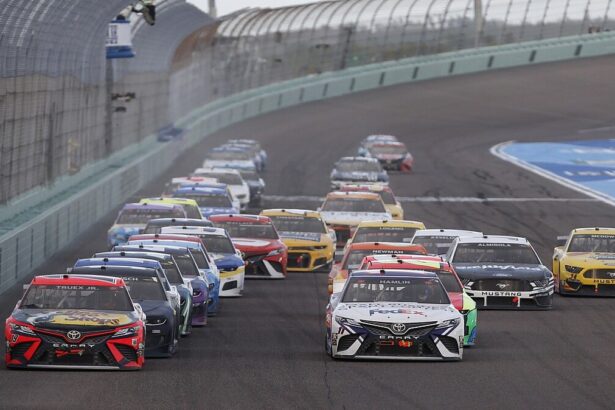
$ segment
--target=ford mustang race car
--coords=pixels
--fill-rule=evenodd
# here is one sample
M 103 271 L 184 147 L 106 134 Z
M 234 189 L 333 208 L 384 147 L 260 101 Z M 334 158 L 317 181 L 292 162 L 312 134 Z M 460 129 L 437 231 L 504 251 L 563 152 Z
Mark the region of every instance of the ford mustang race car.
M 285 278 L 287 273 L 288 248 L 281 240 L 270 218 L 266 216 L 252 215 L 215 215 L 210 218 L 216 227 L 226 229 L 235 246 L 242 254 L 245 264 L 245 278 Z
M 170 357 L 177 352 L 180 335 L 180 317 L 173 300 L 168 293 L 171 289 L 165 290 L 166 279 L 158 261 L 129 258 L 122 259 L 92 258 L 88 259 L 80 259 L 71 270 L 71 274 L 96 275 L 122 278 L 127 285 L 131 298 L 141 306 L 146 316 L 145 357 Z M 158 265 L 157 269 L 147 267 L 147 263 L 139 266 L 139 261 L 144 261 L 152 265 Z
M 446 290 L 453 305 L 464 316 L 464 346 L 475 345 L 477 333 L 477 309 L 476 304 L 472 298 L 466 293 L 461 282 L 456 273 L 449 263 L 436 256 L 412 255 L 396 255 L 393 257 L 390 255 L 372 255 L 364 258 L 360 270 L 379 270 L 383 269 L 420 270 L 436 273 Z
M 143 231 L 144 234 L 151 234 L 160 233 L 160 231 L 163 227 L 167 227 L 174 226 L 180 227 L 197 226 L 212 227 L 213 223 L 211 221 L 204 219 L 176 218 L 161 218 L 157 219 L 153 219 L 149 221 Z
M 233 199 L 229 194 L 226 188 L 221 188 L 198 186 L 192 186 L 190 187 L 180 187 L 173 193 L 173 197 L 187 198 L 195 200 L 198 204 L 202 215 L 207 218 L 213 215 L 225 213 L 239 213 L 239 210 L 236 206 Z
M 323 204 L 319 210 L 323 219 L 329 227 L 336 232 L 337 247 L 343 247 L 348 239 L 352 236 L 354 230 L 360 222 L 368 220 L 388 220 L 392 219 L 390 214 L 386 209 L 382 200 L 378 194 L 365 192 L 331 192 L 327 195 Z
M 591 228 L 580 228 L 572 230 L 564 245 L 555 248 L 553 258 L 553 271 L 555 282 L 555 291 L 563 295 L 573 294 L 580 295 L 605 296 L 615 296 L 615 228 L 604 228 L 595 227 Z
M 340 187 L 340 191 L 345 192 L 373 192 L 379 194 L 387 210 L 395 220 L 402 220 L 404 216 L 404 211 L 402 205 L 396 198 L 391 188 L 387 185 L 375 184 L 344 184 Z
M 194 199 L 171 197 L 155 197 L 153 198 L 145 198 L 141 199 L 139 203 L 144 204 L 151 204 L 155 205 L 160 204 L 179 205 L 182 206 L 186 213 L 186 218 L 197 219 L 203 219 L 203 216 L 200 211 L 198 203 Z
M 145 316 L 140 305 L 133 304 L 123 279 L 97 276 L 65 275 L 36 276 L 6 322 L 5 329 L 6 352 L 5 357 L 6 366 L 14 368 L 43 367 L 136 370 L 144 365 L 144 341 Z
M 347 246 L 352 243 L 373 242 L 386 242 L 411 243 L 416 231 L 425 228 L 424 224 L 418 221 L 386 220 L 376 220 L 374 221 L 363 221 L 357 226 L 351 239 L 347 242 Z
M 413 165 L 413 157 L 407 149 L 406 145 L 400 142 L 380 142 L 369 145 L 367 156 L 377 159 L 385 170 L 399 171 L 404 172 L 411 172 Z
M 363 140 L 360 145 L 358 149 L 358 156 L 367 156 L 369 153 L 369 149 L 373 144 L 382 143 L 391 143 L 398 142 L 398 140 L 395 136 L 389 135 L 370 135 Z
M 138 233 L 144 228 L 150 219 L 161 218 L 186 218 L 186 213 L 182 206 L 178 205 L 154 205 L 135 203 L 124 204 L 112 226 L 108 231 L 107 242 L 109 247 L 125 243 L 130 236 Z
M 343 184 L 362 183 L 371 183 L 388 184 L 389 178 L 385 170 L 383 170 L 377 159 L 360 157 L 343 157 L 335 163 L 334 167 L 330 174 L 331 186 L 333 190 L 339 189 Z
M 329 275 L 328 282 L 328 290 L 330 294 L 339 292 L 345 283 L 350 273 L 360 267 L 365 256 L 381 254 L 392 255 L 412 254 L 427 255 L 426 251 L 422 246 L 405 243 L 395 243 L 363 242 L 349 245 L 345 250 L 343 257 L 340 263 L 335 264 Z
M 238 199 L 243 210 L 250 202 L 250 194 L 249 187 L 242 177 L 239 171 L 235 169 L 219 168 L 200 168 L 195 170 L 193 174 L 195 176 L 200 176 L 217 179 L 219 183 L 227 185 L 231 192 L 234 198 Z
M 326 310 L 326 336 L 325 347 L 328 354 L 334 358 L 429 360 L 461 360 L 463 355 L 463 343 L 464 335 L 463 316 L 451 303 L 446 291 L 437 275 L 433 272 L 405 270 L 373 270 L 371 271 L 357 271 L 352 274 L 341 292 L 332 296 Z
M 451 263 L 461 280 L 468 295 L 476 301 L 479 308 L 511 309 L 551 309 L 554 287 L 553 275 L 541 262 L 538 256 L 526 238 L 490 235 L 485 235 L 481 237 L 458 237 L 451 246 L 446 258 Z
M 288 248 L 288 263 L 287 267 L 289 271 L 307 272 L 317 270 L 330 271 L 335 253 L 335 233 L 327 227 L 319 212 L 306 210 L 292 209 L 267 209 L 260 213 L 270 218 L 284 243 Z
M 412 240 L 410 243 L 422 245 L 430 254 L 443 256 L 446 255 L 451 245 L 456 238 L 469 236 L 480 237 L 484 236 L 482 232 L 450 229 L 424 229 L 416 231 Z

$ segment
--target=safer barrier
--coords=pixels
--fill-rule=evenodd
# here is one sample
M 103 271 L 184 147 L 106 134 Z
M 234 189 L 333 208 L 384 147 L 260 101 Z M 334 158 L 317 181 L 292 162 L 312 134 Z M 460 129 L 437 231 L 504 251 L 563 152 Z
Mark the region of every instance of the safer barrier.
M 90 170 L 88 175 L 51 195 L 48 202 L 55 204 L 47 209 L 33 206 L 14 216 L 16 226 L 12 227 L 0 237 L 0 292 L 4 291 L 37 268 L 50 256 L 152 179 L 171 165 L 178 154 L 214 132 L 231 124 L 265 113 L 299 104 L 396 84 L 533 64 L 596 56 L 615 53 L 615 34 L 604 33 L 577 36 L 554 40 L 547 40 L 445 53 L 433 56 L 414 57 L 398 61 L 375 64 L 305 77 L 262 87 L 220 99 L 199 108 L 177 121 L 177 125 L 187 130 L 183 140 L 169 143 L 157 143 L 152 135 L 138 144 L 127 148 Z

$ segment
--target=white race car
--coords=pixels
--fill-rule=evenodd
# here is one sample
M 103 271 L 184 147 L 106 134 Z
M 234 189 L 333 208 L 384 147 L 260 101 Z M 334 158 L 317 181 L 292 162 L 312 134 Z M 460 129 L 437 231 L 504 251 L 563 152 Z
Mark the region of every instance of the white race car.
M 198 176 L 216 179 L 219 183 L 227 185 L 231 192 L 234 198 L 238 199 L 242 209 L 245 209 L 248 205 L 250 201 L 250 191 L 249 186 L 245 180 L 242 177 L 239 171 L 235 169 L 221 168 L 199 168 L 194 171 L 193 176 Z
M 435 273 L 407 270 L 370 270 L 353 272 L 340 293 L 333 294 L 327 307 L 326 318 L 327 329 L 325 345 L 327 353 L 334 358 L 427 360 L 461 360 L 463 355 L 464 325 L 463 316 L 452 304 L 445 289 Z
M 411 242 L 413 244 L 421 245 L 431 254 L 443 256 L 447 253 L 454 240 L 459 237 L 482 237 L 483 233 L 481 232 L 464 230 L 450 229 L 424 229 L 416 231 Z

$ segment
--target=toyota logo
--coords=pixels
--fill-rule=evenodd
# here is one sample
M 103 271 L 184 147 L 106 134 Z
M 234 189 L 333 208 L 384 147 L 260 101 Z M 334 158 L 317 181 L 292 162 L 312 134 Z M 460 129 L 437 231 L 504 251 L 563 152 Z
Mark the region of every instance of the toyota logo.
M 403 333 L 406 329 L 406 325 L 402 323 L 396 323 L 392 325 L 392 330 L 397 333 Z
M 509 288 L 509 284 L 503 283 L 500 283 L 496 284 L 497 287 L 502 290 L 503 289 L 507 288 L 508 286 Z
M 67 332 L 67 338 L 71 340 L 78 340 L 81 338 L 81 334 L 80 332 L 75 330 L 72 330 Z

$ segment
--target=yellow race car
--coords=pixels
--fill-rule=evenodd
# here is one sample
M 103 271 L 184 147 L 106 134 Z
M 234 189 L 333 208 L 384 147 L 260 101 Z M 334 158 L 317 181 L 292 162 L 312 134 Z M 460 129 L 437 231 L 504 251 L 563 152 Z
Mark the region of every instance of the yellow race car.
M 186 218 L 197 219 L 204 219 L 198 204 L 195 199 L 182 198 L 156 197 L 151 198 L 145 198 L 141 199 L 139 203 L 158 204 L 181 205 L 184 209 L 186 213 Z
M 346 249 L 352 243 L 375 242 L 411 243 L 415 233 L 418 230 L 425 230 L 424 222 L 403 220 L 374 220 L 360 222 L 356 228 L 353 235 L 346 245 Z
M 307 210 L 291 209 L 269 209 L 261 211 L 261 215 L 267 216 L 271 219 L 283 242 L 288 248 L 288 271 L 307 272 L 321 270 L 328 272 L 331 268 L 335 251 L 335 233 L 327 227 L 319 212 Z
M 555 291 L 563 295 L 571 294 L 580 295 L 615 296 L 615 228 L 607 228 L 595 227 L 593 228 L 580 228 L 572 230 L 564 245 L 555 248 L 553 258 L 553 271 L 555 283 Z

